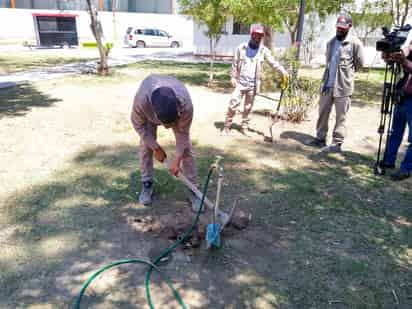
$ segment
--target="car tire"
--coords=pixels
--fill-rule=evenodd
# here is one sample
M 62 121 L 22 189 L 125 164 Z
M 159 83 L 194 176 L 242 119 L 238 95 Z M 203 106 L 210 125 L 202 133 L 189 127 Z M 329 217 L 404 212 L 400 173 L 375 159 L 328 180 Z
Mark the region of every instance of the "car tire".
M 139 48 L 145 48 L 146 46 L 145 42 L 144 41 L 140 41 L 140 40 L 136 42 L 136 47 Z
M 176 48 L 180 47 L 180 44 L 178 42 L 174 41 L 173 41 L 170 46 L 172 48 Z

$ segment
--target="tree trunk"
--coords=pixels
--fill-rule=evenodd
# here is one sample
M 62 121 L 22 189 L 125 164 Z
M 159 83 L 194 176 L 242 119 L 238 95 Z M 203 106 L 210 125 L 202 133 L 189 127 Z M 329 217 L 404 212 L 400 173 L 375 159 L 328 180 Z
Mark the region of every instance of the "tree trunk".
M 296 47 L 296 30 L 292 29 L 293 30 L 289 30 L 291 43 L 291 46 Z
M 411 1 L 407 0 L 409 1 L 405 1 L 405 7 L 402 18 L 401 23 L 401 25 L 399 26 L 404 26 L 407 17 L 409 12 L 409 2 Z
M 272 27 L 265 26 L 264 29 L 265 36 L 264 37 L 264 44 L 267 48 L 272 49 L 274 47 L 273 44 Z
M 107 61 L 108 51 L 104 43 L 103 32 L 101 24 L 99 20 L 97 11 L 94 5 L 91 0 L 87 0 L 91 22 L 90 26 L 93 34 L 96 40 L 100 56 L 100 60 L 97 66 L 97 73 L 100 75 L 108 75 L 108 65 Z
M 214 41 L 213 37 L 210 37 L 210 52 L 211 56 L 210 61 L 209 81 L 209 84 L 212 84 L 214 77 L 213 70 L 215 54 L 214 47 Z

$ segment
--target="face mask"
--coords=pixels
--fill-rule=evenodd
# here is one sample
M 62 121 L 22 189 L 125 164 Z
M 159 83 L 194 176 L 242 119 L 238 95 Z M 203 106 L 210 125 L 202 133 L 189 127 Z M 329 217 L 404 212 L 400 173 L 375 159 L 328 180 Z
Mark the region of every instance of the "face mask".
M 251 49 L 257 49 L 258 47 L 258 43 L 252 39 L 250 39 L 248 45 Z
M 349 32 L 344 33 L 342 32 L 338 32 L 337 30 L 336 35 L 337 40 L 342 41 L 345 39 L 348 33 Z

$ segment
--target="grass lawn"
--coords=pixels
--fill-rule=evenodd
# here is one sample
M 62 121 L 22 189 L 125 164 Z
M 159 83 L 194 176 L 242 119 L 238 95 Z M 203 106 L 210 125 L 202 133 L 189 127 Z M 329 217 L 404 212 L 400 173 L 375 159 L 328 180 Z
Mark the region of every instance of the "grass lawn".
M 222 208 L 228 208 L 236 198 L 239 210 L 252 215 L 250 224 L 243 232 L 229 227 L 223 236 L 223 248 L 216 252 L 206 251 L 204 242 L 199 249 L 176 250 L 170 263 L 160 268 L 172 279 L 189 308 L 412 308 L 412 182 L 392 183 L 387 176 L 379 177 L 373 175 L 380 101 L 381 70 L 360 74 L 351 112 L 347 145 L 342 155 L 323 156 L 302 142 L 312 135 L 316 119 L 316 109 L 303 124 L 279 123 L 276 128 L 276 143 L 264 143 L 258 133 L 247 139 L 236 133 L 231 137 L 221 137 L 218 129 L 223 120 L 231 90 L 228 86 L 229 65 L 217 65 L 217 82 L 213 89 L 207 88 L 208 65 L 165 62 L 145 62 L 116 69 L 108 78 L 85 75 L 20 86 L 11 90 L 0 90 L 0 183 L 0 238 L 0 308 L 66 308 L 72 305 L 84 281 L 98 268 L 115 260 L 130 258 L 147 258 L 152 248 L 163 248 L 171 243 L 162 230 L 165 224 L 191 218 L 186 201 L 186 190 L 158 166 L 155 173 L 156 198 L 152 206 L 145 207 L 137 203 L 136 194 L 140 189 L 137 151 L 138 139 L 130 124 L 129 115 L 134 94 L 141 80 L 151 72 L 175 74 L 188 85 L 194 103 L 195 113 L 191 134 L 197 155 L 200 175 L 203 183 L 209 166 L 217 155 L 224 155 L 225 178 L 222 193 Z M 124 266 L 107 272 L 92 284 L 84 300 L 84 306 L 90 308 L 144 308 L 146 304 L 144 285 L 145 268 L 139 266 Z M 177 308 L 172 295 L 157 275 L 151 285 L 155 308 Z M 174 138 L 170 131 L 160 128 L 159 141 L 173 156 Z M 255 113 L 251 124 L 258 131 L 265 131 L 266 118 Z M 318 79 L 321 72 L 305 70 L 301 73 Z M 256 100 L 256 112 L 269 102 Z M 216 190 L 215 178 L 209 191 L 212 200 Z M 211 213 L 207 212 L 202 218 L 204 224 L 211 221 Z
M 0 53 L 0 74 L 7 74 L 38 69 L 53 67 L 66 64 L 82 62 L 97 59 L 97 57 L 91 57 L 93 58 L 79 56 L 57 55 L 37 54 L 33 52 L 27 52 L 14 55 Z

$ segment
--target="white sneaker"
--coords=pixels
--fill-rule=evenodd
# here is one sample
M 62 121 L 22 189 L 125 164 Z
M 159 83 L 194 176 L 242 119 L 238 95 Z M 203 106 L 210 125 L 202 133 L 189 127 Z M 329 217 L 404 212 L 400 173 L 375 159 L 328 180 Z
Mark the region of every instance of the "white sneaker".
M 322 148 L 321 152 L 324 153 L 341 153 L 342 151 L 341 144 L 335 143 L 331 144 L 330 145 L 323 148 Z

